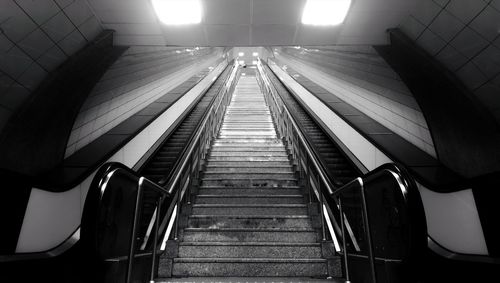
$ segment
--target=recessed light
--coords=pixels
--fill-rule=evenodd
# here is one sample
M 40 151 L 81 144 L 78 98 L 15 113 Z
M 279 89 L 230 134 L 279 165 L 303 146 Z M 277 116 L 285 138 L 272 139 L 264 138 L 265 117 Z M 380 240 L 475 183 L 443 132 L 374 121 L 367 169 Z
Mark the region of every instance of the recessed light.
M 239 52 L 238 55 L 240 57 L 244 56 L 244 52 Z
M 253 60 L 252 63 L 252 65 L 257 65 L 258 63 L 258 61 L 257 60 Z
M 240 75 L 245 76 L 246 76 L 246 73 L 243 73 Z
M 308 25 L 320 25 L 322 26 L 335 25 L 339 24 L 343 22 L 346 16 L 350 6 L 352 0 L 307 0 L 303 13 L 302 18 L 302 23 Z
M 260 54 L 258 52 L 254 52 L 251 54 L 255 57 L 256 57 Z
M 162 23 L 169 25 L 178 25 L 193 24 L 197 24 L 201 22 L 202 14 L 202 9 L 200 0 L 152 0 L 153 7 L 158 17 Z
M 240 60 L 239 63 L 240 65 L 244 65 L 245 63 L 245 61 L 244 60 Z

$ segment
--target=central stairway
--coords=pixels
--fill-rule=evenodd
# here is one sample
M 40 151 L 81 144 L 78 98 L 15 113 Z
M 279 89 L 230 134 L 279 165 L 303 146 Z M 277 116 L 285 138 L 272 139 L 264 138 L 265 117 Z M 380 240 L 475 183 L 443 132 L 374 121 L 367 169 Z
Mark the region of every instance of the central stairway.
M 321 241 L 317 206 L 308 204 L 308 198 L 297 177 L 284 144 L 276 132 L 269 108 L 254 76 L 241 76 L 238 82 L 217 137 L 212 144 L 201 179 L 200 187 L 192 205 L 182 208 L 188 211 L 184 224 L 180 229 L 178 249 L 171 263 L 171 276 L 176 277 L 214 276 L 221 277 L 248 277 L 252 276 L 303 277 L 325 278 L 329 276 L 340 276 L 340 264 L 330 245 Z M 165 268 L 160 266 L 160 278 Z

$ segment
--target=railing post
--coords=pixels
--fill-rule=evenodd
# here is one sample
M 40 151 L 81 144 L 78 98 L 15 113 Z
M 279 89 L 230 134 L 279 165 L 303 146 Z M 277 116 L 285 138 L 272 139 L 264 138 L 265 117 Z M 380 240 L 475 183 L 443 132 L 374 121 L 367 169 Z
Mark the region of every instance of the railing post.
M 368 215 L 368 211 L 366 198 L 364 186 L 365 185 L 361 184 L 360 187 L 362 202 L 362 207 L 363 219 L 365 226 L 366 230 L 366 234 L 368 249 L 368 253 L 369 259 L 370 269 L 372 280 L 373 283 L 377 282 L 376 276 L 375 261 L 373 248 L 372 244 L 372 240 L 370 227 Z
M 158 234 L 160 218 L 162 200 L 163 200 L 161 196 L 160 196 L 157 202 L 156 209 L 156 216 L 154 233 L 153 242 L 152 261 L 151 266 L 151 270 L 150 283 L 154 283 L 155 270 L 155 266 L 157 253 L 157 248 Z
M 345 276 L 346 280 L 345 283 L 350 283 L 349 269 L 348 266 L 347 247 L 345 233 L 343 208 L 342 205 L 341 197 L 339 194 L 338 201 L 340 217 L 341 229 L 342 242 L 343 248 L 342 246 L 343 252 L 343 257 L 345 268 Z
M 174 233 L 174 240 L 177 241 L 178 239 L 178 233 L 180 214 L 179 216 L 180 211 L 181 201 L 181 194 L 182 186 L 179 184 L 178 183 L 179 188 L 177 194 L 178 196 L 176 202 L 176 216 L 177 218 L 175 222 Z
M 136 241 L 137 227 L 139 226 L 140 214 L 141 210 L 142 194 L 143 188 L 141 184 L 141 180 L 139 180 L 136 198 L 134 210 L 134 214 L 131 232 L 130 239 L 130 243 L 128 259 L 127 265 L 126 276 L 126 283 L 130 283 L 132 278 L 133 263 L 134 261 L 136 245 Z
M 191 204 L 191 187 L 193 183 L 192 181 L 193 179 L 192 171 L 193 165 L 193 156 L 195 155 L 192 155 L 188 158 L 190 159 L 188 169 L 188 179 L 189 177 L 188 185 L 186 189 L 186 194 L 187 204 Z
M 320 215 L 322 230 L 322 240 L 325 241 L 326 241 L 326 233 L 324 211 L 324 206 L 323 208 L 324 201 L 324 197 L 321 189 L 321 185 L 320 178 L 319 173 L 317 178 L 318 180 L 318 190 L 320 206 Z

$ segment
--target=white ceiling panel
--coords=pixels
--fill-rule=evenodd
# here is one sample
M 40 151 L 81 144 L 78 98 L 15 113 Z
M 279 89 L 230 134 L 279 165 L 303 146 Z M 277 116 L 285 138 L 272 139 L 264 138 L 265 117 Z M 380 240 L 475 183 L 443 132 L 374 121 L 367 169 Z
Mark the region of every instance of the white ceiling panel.
M 288 45 L 293 41 L 296 30 L 296 25 L 253 25 L 252 34 L 252 45 Z
M 189 25 L 187 26 L 163 26 L 162 29 L 165 39 L 167 45 L 182 46 L 195 46 L 193 45 L 202 46 L 207 46 L 208 44 L 206 40 L 202 25 Z
M 204 22 L 207 24 L 251 24 L 251 1 L 247 0 L 205 0 L 204 3 L 204 9 L 205 13 Z
M 300 22 L 301 14 L 305 1 L 306 0 L 253 0 L 253 24 L 282 24 L 295 25 Z
M 97 16 L 100 18 L 103 24 L 120 24 L 141 23 L 158 23 L 156 16 L 152 11 L 146 10 L 103 10 L 101 11 L 96 11 Z
M 338 40 L 338 36 L 341 31 L 342 26 L 330 27 L 326 27 L 308 26 L 302 25 L 299 29 L 297 35 L 294 45 L 325 45 L 342 44 Z
M 250 25 L 207 25 L 206 28 L 207 36 L 209 45 L 213 46 L 217 46 L 221 43 L 225 43 L 224 46 L 246 45 L 250 45 Z
M 104 24 L 105 28 L 115 30 L 116 33 L 122 35 L 163 35 L 160 26 L 156 23 L 128 23 L 126 24 Z

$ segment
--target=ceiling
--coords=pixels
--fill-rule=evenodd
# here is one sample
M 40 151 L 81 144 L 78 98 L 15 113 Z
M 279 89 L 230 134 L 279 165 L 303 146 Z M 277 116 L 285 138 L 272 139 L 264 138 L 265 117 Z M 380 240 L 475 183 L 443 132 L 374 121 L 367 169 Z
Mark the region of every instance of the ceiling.
M 354 0 L 345 21 L 342 25 L 330 27 L 303 26 L 300 22 L 301 15 L 305 0 L 201 0 L 204 12 L 202 23 L 197 25 L 179 26 L 165 26 L 158 21 L 151 4 L 150 0 L 88 0 L 89 4 L 105 28 L 116 30 L 115 45 L 176 45 L 185 46 L 189 45 L 210 46 L 257 46 L 280 45 L 322 45 L 345 44 L 387 44 L 388 40 L 385 32 L 386 28 L 396 27 L 415 7 L 418 0 Z

